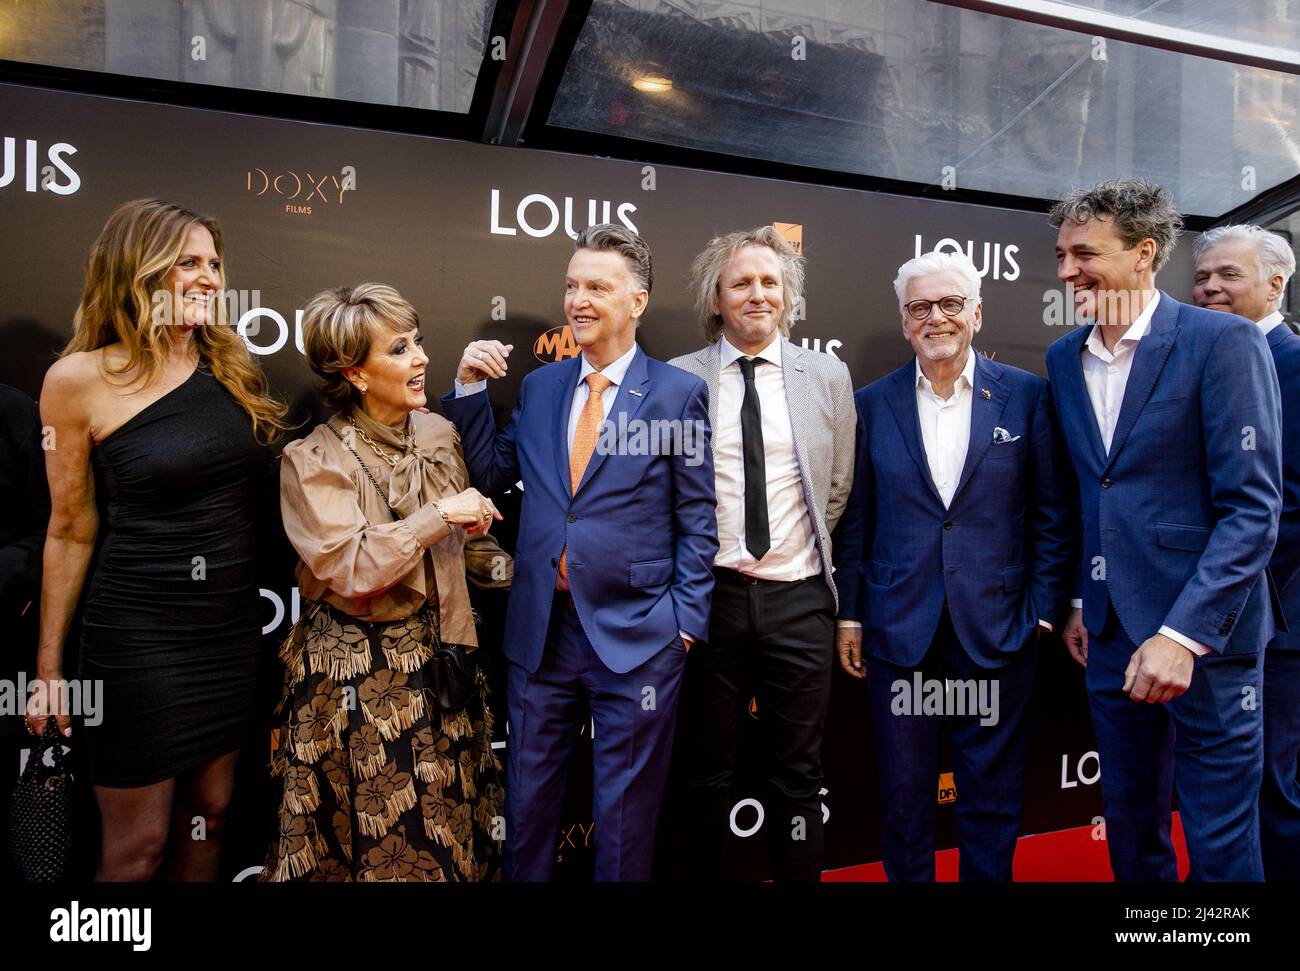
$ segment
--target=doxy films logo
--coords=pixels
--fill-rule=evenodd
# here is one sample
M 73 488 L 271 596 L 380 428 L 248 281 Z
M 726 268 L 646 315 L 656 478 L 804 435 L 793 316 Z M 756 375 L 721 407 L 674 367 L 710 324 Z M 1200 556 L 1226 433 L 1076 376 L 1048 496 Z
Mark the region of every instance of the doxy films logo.
M 246 170 L 246 190 L 256 196 L 269 196 L 283 203 L 283 212 L 295 215 L 313 215 L 314 207 L 343 206 L 347 193 L 357 189 L 356 168 L 351 165 L 343 165 L 338 174 L 327 172 L 291 169 L 274 172 L 256 166 Z

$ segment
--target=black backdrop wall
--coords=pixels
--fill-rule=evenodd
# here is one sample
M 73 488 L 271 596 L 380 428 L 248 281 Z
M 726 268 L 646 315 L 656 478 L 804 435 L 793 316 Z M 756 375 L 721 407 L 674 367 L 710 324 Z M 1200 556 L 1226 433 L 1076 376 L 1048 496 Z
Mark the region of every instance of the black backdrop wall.
M 712 234 L 767 223 L 786 223 L 809 261 L 806 312 L 792 339 L 845 360 L 858 387 L 902 364 L 911 353 L 900 332 L 891 278 L 902 261 L 938 246 L 968 251 L 983 275 L 984 325 L 975 347 L 992 357 L 1042 374 L 1045 347 L 1065 331 L 1044 321 L 1048 295 L 1059 291 L 1052 252 L 1054 233 L 1039 214 L 630 163 L 162 106 L 0 84 L 0 380 L 37 397 L 44 372 L 70 334 L 87 248 L 113 207 L 127 199 L 156 194 L 219 218 L 225 234 L 228 286 L 241 291 L 240 322 L 274 389 L 306 419 L 313 408 L 312 378 L 300 352 L 300 307 L 324 286 L 378 279 L 396 286 L 420 311 L 429 355 L 430 399 L 450 387 L 459 352 L 470 339 L 491 337 L 515 344 L 511 375 L 491 388 L 497 411 L 507 413 L 525 371 L 577 350 L 562 329 L 562 272 L 572 248 L 569 233 L 595 221 L 625 221 L 654 248 L 656 282 L 640 339 L 647 353 L 663 360 L 703 344 L 685 292 L 689 262 Z M 1079 671 L 1056 640 L 1043 640 L 1035 698 L 1024 832 L 1031 834 L 1090 824 L 1100 812 L 1098 769 Z M 825 746 L 828 868 L 878 860 L 878 797 L 861 685 L 836 675 Z M 271 826 L 272 796 L 265 775 L 271 707 L 279 689 L 274 650 L 298 611 L 290 554 L 270 536 L 262 574 L 267 690 L 261 720 L 250 733 L 230 823 L 226 870 L 236 878 L 258 865 Z M 579 749 L 559 852 L 562 874 L 578 876 L 590 865 L 589 753 Z M 740 863 L 754 876 L 764 876 L 761 792 L 747 780 L 739 786 L 733 827 Z M 954 846 L 951 778 L 936 780 L 940 847 Z M 1189 289 L 1189 246 L 1182 247 L 1161 277 L 1163 288 L 1181 298 Z M 481 598 L 489 646 L 500 643 L 500 601 Z M 669 803 L 663 832 L 666 873 L 681 825 Z M 498 719 L 498 754 L 508 758 L 504 717 Z

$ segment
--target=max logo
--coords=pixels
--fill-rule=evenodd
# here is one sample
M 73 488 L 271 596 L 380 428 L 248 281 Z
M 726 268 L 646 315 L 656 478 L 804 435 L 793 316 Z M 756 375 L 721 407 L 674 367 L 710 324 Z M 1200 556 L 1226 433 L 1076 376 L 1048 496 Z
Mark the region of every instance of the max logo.
M 956 802 L 957 797 L 953 772 L 948 773 L 941 773 L 938 780 L 938 785 L 937 800 L 938 804 L 947 804 Z
M 579 355 L 580 347 L 567 324 L 561 324 L 542 333 L 535 341 L 533 351 L 538 362 L 547 363 L 569 359 Z

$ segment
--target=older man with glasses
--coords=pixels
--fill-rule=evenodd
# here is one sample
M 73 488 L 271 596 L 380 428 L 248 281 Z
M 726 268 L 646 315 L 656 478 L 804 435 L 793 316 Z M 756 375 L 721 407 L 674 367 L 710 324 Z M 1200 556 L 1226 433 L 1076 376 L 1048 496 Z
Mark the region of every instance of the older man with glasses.
M 837 653 L 844 671 L 866 681 L 871 721 L 878 751 L 884 817 L 883 856 L 890 881 L 934 880 L 934 809 L 943 735 L 950 736 L 956 787 L 960 880 L 1008 882 L 1021 820 L 1029 695 L 1033 687 L 1037 637 L 1065 616 L 1072 534 L 1063 454 L 1057 446 L 1047 382 L 1034 375 L 981 356 L 971 346 L 983 323 L 979 274 L 966 256 L 931 252 L 902 264 L 895 282 L 903 334 L 916 356 L 894 372 L 857 392 L 858 442 L 852 494 L 833 543 L 840 595 Z

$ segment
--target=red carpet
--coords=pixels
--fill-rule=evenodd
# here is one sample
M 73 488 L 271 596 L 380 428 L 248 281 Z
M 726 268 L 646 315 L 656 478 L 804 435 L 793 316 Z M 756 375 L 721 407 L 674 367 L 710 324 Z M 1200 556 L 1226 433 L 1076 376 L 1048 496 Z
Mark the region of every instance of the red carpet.
M 1018 882 L 1109 882 L 1112 878 L 1105 842 L 1093 839 L 1091 825 L 1077 828 L 1019 838 L 1013 866 L 1014 880 Z M 883 864 L 878 862 L 837 869 L 823 874 L 823 882 L 885 882 Z M 936 853 L 936 879 L 940 882 L 955 882 L 957 878 L 959 853 L 956 848 Z M 1188 863 L 1180 817 L 1175 813 L 1173 819 L 1172 837 L 1177 855 L 1180 879 L 1187 877 Z

